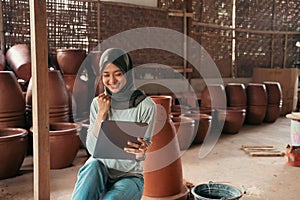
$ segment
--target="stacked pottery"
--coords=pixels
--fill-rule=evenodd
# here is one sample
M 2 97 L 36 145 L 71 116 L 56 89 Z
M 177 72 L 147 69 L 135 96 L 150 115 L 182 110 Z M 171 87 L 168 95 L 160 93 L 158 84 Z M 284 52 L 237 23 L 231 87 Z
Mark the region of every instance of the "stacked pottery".
M 58 169 L 65 168 L 71 166 L 77 154 L 81 144 L 80 138 L 79 137 L 80 125 L 76 123 L 57 122 L 55 123 L 50 123 L 49 137 L 50 147 L 50 168 L 53 169 Z M 32 132 L 32 127 L 31 130 Z
M 11 177 L 18 175 L 19 169 L 20 169 L 25 157 L 27 150 L 28 143 L 27 142 L 27 134 L 28 134 L 27 130 L 20 128 L 0 128 L 0 163 L 1 161 L 0 170 L 0 179 L 10 178 Z
M 228 83 L 225 88 L 226 95 L 227 99 L 227 103 L 228 107 L 225 109 L 218 109 L 218 121 L 223 123 L 224 125 L 222 131 L 223 133 L 227 133 L 234 134 L 238 133 L 244 123 L 246 114 L 247 103 L 247 99 L 246 92 L 244 84 L 240 83 Z
M 69 122 L 69 112 L 70 108 L 69 103 L 69 95 L 67 89 L 60 71 L 56 70 L 53 70 L 48 72 L 48 89 L 47 87 L 48 92 L 49 112 L 49 119 L 50 123 L 55 122 Z M 32 124 L 32 82 L 30 79 L 26 96 L 26 110 L 27 124 L 29 128 Z
M 178 139 L 179 145 L 180 150 L 183 151 L 187 150 L 189 148 L 193 141 L 195 137 L 195 131 L 194 133 L 195 125 L 195 120 L 193 120 L 193 119 L 181 116 L 175 116 L 177 117 L 172 117 L 172 120 L 176 130 L 176 135 Z
M 3 71 L 5 69 L 6 65 L 5 56 L 2 49 L 1 51 L 0 49 L 0 71 Z
M 21 89 L 13 72 L 9 71 L 0 71 L 0 93 L 1 91 L 0 100 L 0 127 L 12 127 L 25 128 L 25 101 Z
M 267 93 L 266 88 L 264 84 L 256 83 L 249 83 L 247 86 L 246 90 L 247 96 L 247 106 L 246 117 L 245 122 L 248 124 L 257 125 L 262 123 L 265 117 L 267 108 Z
M 56 49 L 57 58 L 57 62 L 59 67 L 63 73 L 63 77 L 70 96 L 71 101 L 70 102 L 71 106 L 70 117 L 72 121 L 78 118 L 82 118 L 87 116 L 89 111 L 88 106 L 88 83 L 85 79 L 81 78 L 86 76 L 82 74 L 82 70 L 80 68 L 86 57 L 86 53 L 85 50 L 77 49 L 70 49 L 66 48 L 64 49 Z
M 22 79 L 27 82 L 28 81 L 30 80 L 31 76 L 31 57 L 30 48 L 25 44 L 17 44 L 8 49 L 8 50 L 6 53 L 6 60 L 9 65 L 13 70 L 19 79 Z
M 183 185 L 182 168 L 181 163 L 179 146 L 176 134 L 174 125 L 170 118 L 170 114 L 172 97 L 170 96 L 150 96 L 157 105 L 157 113 L 154 130 L 154 134 L 152 139 L 152 143 L 147 152 L 147 156 L 145 162 L 143 163 L 144 167 L 144 178 L 145 182 L 143 195 L 143 199 L 159 199 L 163 198 L 174 199 L 185 199 L 187 195 L 187 189 Z
M 210 133 L 211 129 L 212 120 L 212 116 L 207 114 L 202 113 L 198 111 L 190 111 L 192 112 L 185 113 L 181 116 L 186 117 L 192 119 L 195 121 L 194 136 L 193 143 L 196 144 L 202 144 L 206 136 Z
M 268 97 L 267 97 L 268 99 L 266 115 L 265 114 L 264 122 L 272 123 L 276 121 L 276 120 L 280 115 L 281 110 L 282 106 L 282 93 L 281 86 L 279 82 L 263 82 L 263 83 L 266 87 L 266 89 Z

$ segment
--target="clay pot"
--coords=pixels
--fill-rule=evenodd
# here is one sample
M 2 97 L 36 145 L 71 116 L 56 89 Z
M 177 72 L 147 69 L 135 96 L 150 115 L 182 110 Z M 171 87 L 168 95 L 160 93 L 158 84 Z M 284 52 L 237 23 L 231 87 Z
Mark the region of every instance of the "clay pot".
M 15 127 L 24 128 L 25 126 L 25 101 L 23 95 L 23 94 L 15 76 L 12 71 L 0 71 L 0 89 L 1 93 L 0 98 L 0 127 Z
M 195 120 L 195 124 L 196 124 L 194 132 L 195 137 L 193 141 L 194 144 L 199 144 L 203 143 L 204 139 L 205 139 L 206 135 L 210 133 L 212 121 L 212 116 L 211 116 L 207 114 L 202 114 L 199 112 L 192 112 L 190 113 L 186 113 L 182 115 L 182 116 L 190 118 L 194 120 Z M 198 123 L 198 127 L 197 125 Z
M 267 109 L 267 105 L 257 106 L 249 105 L 251 106 L 247 106 L 246 114 L 245 123 L 254 125 L 258 125 L 262 123 L 265 117 Z
M 69 99 L 70 97 L 62 76 L 60 72 L 61 71 L 55 70 L 48 72 L 48 87 L 49 85 L 48 90 L 49 112 L 49 118 L 50 122 L 69 122 L 69 116 L 70 112 Z M 26 96 L 26 113 L 28 128 L 32 125 L 31 121 L 32 103 L 32 82 L 30 79 L 29 83 Z
M 66 48 L 62 49 L 58 49 L 56 50 L 57 56 L 57 62 L 60 68 L 63 72 L 65 74 L 73 74 L 73 75 L 77 74 L 78 71 L 81 65 L 86 57 L 86 53 L 85 50 L 77 49 L 71 49 Z
M 6 60 L 9 65 L 13 70 L 16 73 L 17 77 L 26 81 L 29 81 L 31 77 L 31 55 L 30 48 L 25 44 L 17 44 L 8 49 L 8 50 L 6 53 Z
M 75 118 L 79 118 L 88 116 L 89 112 L 89 100 L 88 102 L 89 91 L 88 82 L 83 80 L 78 76 L 74 75 L 64 75 L 63 78 L 67 88 L 70 93 L 70 95 L 72 95 L 71 99 L 76 102 L 71 102 L 72 104 L 70 105 L 76 105 L 76 110 L 73 109 L 73 116 L 75 116 Z
M 287 165 L 298 167 L 300 167 L 300 146 L 295 146 L 287 145 L 286 150 L 286 154 L 285 154 L 287 158 Z
M 182 151 L 184 151 L 188 149 L 192 143 L 195 137 L 194 132 L 195 134 L 194 128 L 195 130 L 195 120 L 193 120 L 193 119 L 181 116 L 177 116 L 179 117 L 172 117 L 172 120 L 175 127 L 180 149 Z
M 27 137 L 28 133 L 25 129 L 17 128 L 0 128 L 0 163 L 1 161 L 0 170 L 0 179 L 3 179 L 13 177 L 17 175 L 18 175 L 19 169 L 20 169 L 25 157 L 27 150 Z
M 157 107 L 157 116 L 154 129 L 154 135 L 152 139 L 152 143 L 148 150 L 146 159 L 144 163 L 143 162 L 145 172 L 144 176 L 145 183 L 143 196 L 160 198 L 161 197 L 168 197 L 172 199 L 171 195 L 172 196 L 180 194 L 182 191 L 183 184 L 182 171 L 179 146 L 174 125 L 170 118 L 170 114 L 172 97 L 170 96 L 151 96 L 152 100 L 156 103 Z M 163 166 L 159 166 L 165 162 L 166 162 Z
M 0 71 L 3 71 L 5 69 L 6 65 L 5 54 L 4 56 L 3 50 L 0 50 Z
M 226 106 L 226 95 L 224 86 L 220 84 L 213 84 L 209 85 L 206 85 L 201 94 L 201 103 L 200 107 L 211 108 L 211 107 L 216 108 L 225 108 Z M 214 105 L 211 104 L 213 103 Z
M 80 125 L 76 123 L 55 122 L 50 124 L 49 136 L 50 148 L 50 168 L 53 169 L 58 169 L 65 168 L 71 166 L 77 154 L 81 144 L 80 138 L 79 137 Z M 32 127 L 31 129 L 30 127 L 31 132 L 33 131 Z
M 224 124 L 222 131 L 224 133 L 235 134 L 239 132 L 244 123 L 246 114 L 246 109 L 240 109 L 242 108 L 237 109 L 233 107 L 227 107 L 225 111 L 225 109 L 221 109 L 217 110 L 218 116 L 218 121 Z
M 247 96 L 245 86 L 243 83 L 228 83 L 225 88 L 227 100 L 227 103 L 228 107 L 244 107 L 246 110 L 247 104 Z
M 256 83 L 249 83 L 247 86 L 246 90 L 247 98 L 247 105 L 250 106 L 263 106 L 267 105 L 267 94 L 266 87 L 264 84 Z
M 281 103 L 280 105 L 274 104 L 268 104 L 267 107 L 266 114 L 264 120 L 264 122 L 271 123 L 275 122 L 280 115 L 282 106 L 281 107 Z
M 171 107 L 171 116 L 176 117 L 180 116 L 180 115 L 185 113 L 189 111 L 189 106 L 183 105 L 174 105 L 174 103 Z
M 277 105 L 281 104 L 282 100 L 282 93 L 281 86 L 279 82 L 263 82 L 264 86 L 265 85 L 267 93 L 267 99 L 268 104 L 277 104 Z

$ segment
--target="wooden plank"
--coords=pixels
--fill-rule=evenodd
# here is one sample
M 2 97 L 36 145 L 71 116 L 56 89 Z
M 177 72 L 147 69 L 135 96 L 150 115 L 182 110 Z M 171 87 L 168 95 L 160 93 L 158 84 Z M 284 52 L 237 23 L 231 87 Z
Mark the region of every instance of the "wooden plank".
M 3 25 L 3 10 L 2 1 L 0 1 L 0 17 L 1 15 L 0 20 L 0 48 L 3 52 L 4 54 L 5 52 L 5 39 Z
M 48 100 L 48 49 L 47 40 L 46 17 L 46 0 L 30 0 L 30 11 L 31 51 L 32 73 L 32 89 L 33 133 L 34 179 L 34 199 L 38 200 L 43 199 L 50 199 L 50 161 L 49 140 L 49 136 L 48 129 L 49 131 Z
M 276 156 L 283 156 L 286 154 L 283 152 L 250 152 L 252 153 L 248 153 L 252 156 L 273 156 L 271 157 Z

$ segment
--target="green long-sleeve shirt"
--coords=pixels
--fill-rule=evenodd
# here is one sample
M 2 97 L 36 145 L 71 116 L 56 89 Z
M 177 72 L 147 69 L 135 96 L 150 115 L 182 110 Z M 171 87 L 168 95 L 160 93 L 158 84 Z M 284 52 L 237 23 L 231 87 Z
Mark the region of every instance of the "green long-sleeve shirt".
M 137 122 L 145 122 L 149 124 L 144 139 L 148 145 L 150 145 L 154 129 L 155 120 L 156 114 L 156 106 L 150 97 L 146 97 L 143 101 L 139 103 L 137 107 L 121 110 L 111 109 L 108 113 L 107 119 L 110 120 L 128 121 Z M 124 176 L 142 176 L 143 169 L 141 164 L 142 160 L 132 160 L 110 159 L 98 159 L 108 168 L 108 173 L 110 178 L 116 178 Z M 90 154 L 93 155 L 94 150 L 96 143 L 97 138 L 94 135 L 92 130 L 97 117 L 98 109 L 97 97 L 93 99 L 90 110 L 90 125 L 87 134 L 86 146 Z M 87 162 L 94 159 L 92 155 L 91 157 Z

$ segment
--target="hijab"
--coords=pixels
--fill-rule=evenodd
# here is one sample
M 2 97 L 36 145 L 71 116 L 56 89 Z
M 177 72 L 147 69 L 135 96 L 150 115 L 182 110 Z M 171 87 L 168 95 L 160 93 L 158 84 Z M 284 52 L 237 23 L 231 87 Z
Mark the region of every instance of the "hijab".
M 102 74 L 104 69 L 109 62 L 117 66 L 124 74 L 126 79 L 126 83 L 124 87 L 120 91 L 116 93 L 112 93 L 107 87 L 104 87 L 105 93 L 111 97 L 111 107 L 115 109 L 124 109 L 136 107 L 140 102 L 146 98 L 146 96 L 144 92 L 140 90 L 135 89 L 133 78 L 133 66 L 132 61 L 130 57 L 126 52 L 121 49 L 114 48 L 110 48 L 103 52 L 99 62 L 100 74 L 102 79 Z

